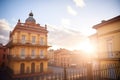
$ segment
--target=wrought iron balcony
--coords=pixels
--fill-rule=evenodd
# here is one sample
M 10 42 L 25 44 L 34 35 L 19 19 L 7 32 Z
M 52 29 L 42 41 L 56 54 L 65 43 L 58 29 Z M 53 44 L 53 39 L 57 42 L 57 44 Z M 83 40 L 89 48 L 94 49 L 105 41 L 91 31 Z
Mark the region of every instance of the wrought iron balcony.
M 43 60 L 48 60 L 48 57 L 46 56 L 34 55 L 36 56 L 27 56 L 29 55 L 20 56 L 8 55 L 8 60 L 13 61 L 13 60 L 18 61 L 25 61 L 38 60 L 36 61 Z
M 24 40 L 18 39 L 14 39 L 10 41 L 9 42 L 7 45 L 9 47 L 11 47 L 16 45 L 21 46 L 19 45 L 29 46 L 33 46 L 46 47 L 51 47 L 47 45 L 47 43 L 43 42 L 45 43 L 40 43 L 40 41 L 37 41 L 33 42 L 30 40 Z
M 20 71 L 15 71 L 20 74 L 15 74 L 14 73 L 13 78 L 22 78 L 31 76 L 31 77 L 43 75 L 44 73 L 44 75 L 48 73 L 42 72 L 41 74 L 41 72 L 29 73 L 22 73 L 22 74 L 18 72 Z

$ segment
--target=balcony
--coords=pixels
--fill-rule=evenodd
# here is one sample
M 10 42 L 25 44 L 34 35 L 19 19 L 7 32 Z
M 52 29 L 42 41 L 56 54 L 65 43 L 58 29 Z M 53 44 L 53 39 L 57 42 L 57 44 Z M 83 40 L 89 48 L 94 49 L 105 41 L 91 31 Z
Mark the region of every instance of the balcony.
M 24 41 L 20 39 L 14 39 L 10 41 L 9 42 L 7 45 L 8 47 L 19 46 L 33 46 L 37 47 L 35 46 L 40 47 L 44 47 L 46 48 L 51 47 L 46 44 L 48 43 L 40 43 L 40 41 L 37 41 L 33 42 L 30 40 L 24 40 Z
M 22 56 L 18 56 L 8 55 L 8 60 L 11 61 L 30 61 L 37 60 L 35 61 L 46 60 L 47 62 L 48 58 L 49 57 L 45 56 L 35 55 L 34 57 L 32 56 L 25 55 L 24 57 Z
M 107 52 L 102 52 L 98 54 L 98 57 L 102 59 L 103 58 L 107 58 L 111 59 L 116 58 L 120 58 L 120 51 L 112 51 L 111 53 Z
M 15 74 L 11 77 L 16 78 L 22 78 L 29 77 L 33 77 L 42 75 L 49 74 L 46 72 L 42 72 L 41 74 L 41 72 L 29 73 L 22 73 L 22 74 L 18 72 L 20 71 L 15 71 L 19 73 L 20 74 Z

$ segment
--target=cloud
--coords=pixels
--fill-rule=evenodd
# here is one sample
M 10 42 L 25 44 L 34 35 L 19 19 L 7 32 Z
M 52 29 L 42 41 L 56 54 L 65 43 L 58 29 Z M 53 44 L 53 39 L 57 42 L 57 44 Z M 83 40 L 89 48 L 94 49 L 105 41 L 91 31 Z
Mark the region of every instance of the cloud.
M 4 19 L 0 19 L 0 43 L 6 44 L 8 41 L 9 36 L 9 32 L 11 29 L 8 22 Z
M 59 26 L 48 25 L 48 29 L 49 33 L 48 34 L 48 43 L 52 46 L 54 47 L 51 47 L 55 49 L 55 47 L 58 48 L 58 47 L 61 48 L 71 49 L 70 50 L 76 49 L 76 45 L 77 47 L 79 43 L 84 40 L 85 37 L 83 35 L 82 36 L 80 32 L 65 28 L 62 27 L 62 28 Z
M 67 9 L 68 13 L 74 16 L 78 15 L 77 14 L 77 13 L 71 6 L 67 6 Z
M 81 8 L 85 6 L 84 0 L 72 0 L 75 2 L 76 6 L 81 7 Z
M 65 18 L 62 18 L 61 20 L 61 24 L 64 26 L 66 26 L 70 25 L 70 20 Z

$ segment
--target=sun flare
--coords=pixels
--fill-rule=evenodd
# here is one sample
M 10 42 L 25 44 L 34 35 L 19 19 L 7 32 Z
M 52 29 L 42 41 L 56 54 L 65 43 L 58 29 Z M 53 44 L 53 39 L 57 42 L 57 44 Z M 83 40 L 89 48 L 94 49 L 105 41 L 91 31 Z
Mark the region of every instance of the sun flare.
M 94 55 L 95 54 L 93 54 L 95 50 L 93 46 L 88 39 L 84 41 L 79 44 L 79 49 L 83 52 L 88 56 L 90 57 Z

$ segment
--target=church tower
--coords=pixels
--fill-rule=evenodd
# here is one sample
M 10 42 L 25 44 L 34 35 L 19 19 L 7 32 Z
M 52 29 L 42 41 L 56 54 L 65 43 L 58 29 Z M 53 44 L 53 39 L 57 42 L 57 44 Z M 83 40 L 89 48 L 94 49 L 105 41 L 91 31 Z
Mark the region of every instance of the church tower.
M 31 12 L 30 11 L 29 16 L 25 21 L 25 23 L 21 23 L 20 19 L 19 18 L 18 22 L 12 32 L 10 32 L 10 34 L 9 41 L 7 45 L 9 48 L 10 55 L 9 56 L 9 66 L 12 70 L 13 72 L 12 77 L 16 80 L 20 79 L 20 80 L 22 79 L 23 80 L 28 78 L 31 77 L 31 80 L 32 80 L 32 78 L 36 76 L 36 77 L 39 76 L 39 75 L 47 72 L 48 65 L 47 50 L 49 46 L 48 47 L 47 40 L 47 33 L 48 33 L 47 29 L 47 25 L 44 26 L 44 27 L 39 24 L 36 24 L 36 20 L 33 17 L 33 13 Z

